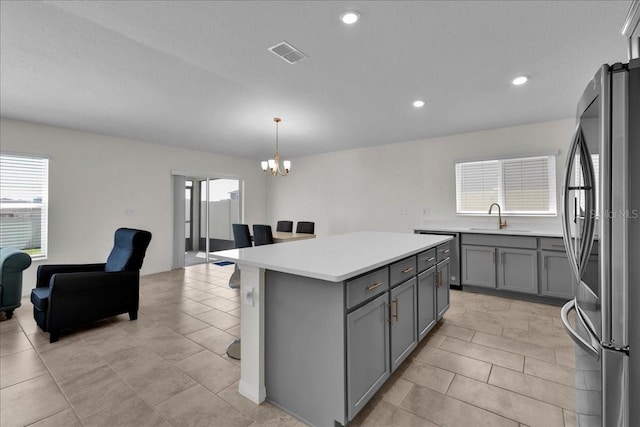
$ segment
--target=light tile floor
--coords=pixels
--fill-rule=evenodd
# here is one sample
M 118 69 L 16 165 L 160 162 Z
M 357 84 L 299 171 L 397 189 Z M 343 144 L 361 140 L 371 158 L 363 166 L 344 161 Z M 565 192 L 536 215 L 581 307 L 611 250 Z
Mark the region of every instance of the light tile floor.
M 139 319 L 132 322 L 123 315 L 69 331 L 56 343 L 50 345 L 48 335 L 38 329 L 32 317 L 32 305 L 26 298 L 12 319 L 0 321 L 0 422 L 1 426 L 246 426 L 299 426 L 304 425 L 268 403 L 257 406 L 238 394 L 239 362 L 225 356 L 226 347 L 239 333 L 239 291 L 228 289 L 228 280 L 234 266 L 220 267 L 210 264 L 141 277 Z M 561 327 L 558 307 L 452 290 L 450 309 L 443 320 L 418 347 L 352 423 L 357 426 L 575 426 L 573 345 Z

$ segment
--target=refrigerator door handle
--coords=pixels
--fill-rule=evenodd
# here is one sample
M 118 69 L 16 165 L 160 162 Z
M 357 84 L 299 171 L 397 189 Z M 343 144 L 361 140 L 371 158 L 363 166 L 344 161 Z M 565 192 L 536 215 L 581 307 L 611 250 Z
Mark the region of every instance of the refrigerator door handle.
M 569 312 L 576 309 L 576 302 L 575 298 L 564 305 L 561 310 L 561 319 L 568 334 L 579 347 L 596 360 L 600 360 L 600 354 L 599 350 L 600 344 L 589 332 L 589 337 L 591 342 L 588 342 L 575 331 L 569 322 L 568 317 Z M 576 310 L 576 322 L 581 322 L 585 330 L 589 331 L 589 328 L 584 323 L 579 312 Z
M 570 266 L 577 280 L 580 281 L 580 270 L 579 259 L 576 258 L 576 250 L 574 242 L 571 235 L 571 220 L 570 216 L 571 206 L 570 190 L 572 177 L 571 174 L 576 157 L 575 155 L 583 137 L 582 131 L 579 123 L 574 134 L 573 141 L 567 155 L 567 163 L 564 172 L 563 189 L 562 196 L 563 202 L 561 205 L 563 209 L 562 216 L 562 226 L 565 246 Z M 574 210 L 574 215 L 577 215 L 577 206 Z
M 583 232 L 583 237 L 581 241 L 580 254 L 578 262 L 580 277 L 581 279 L 588 265 L 594 239 L 595 229 L 595 218 L 597 214 L 595 211 L 596 204 L 595 195 L 595 188 L 596 184 L 595 177 L 595 169 L 590 155 L 584 141 L 584 136 L 582 135 L 581 163 L 583 169 L 585 192 L 585 218 Z

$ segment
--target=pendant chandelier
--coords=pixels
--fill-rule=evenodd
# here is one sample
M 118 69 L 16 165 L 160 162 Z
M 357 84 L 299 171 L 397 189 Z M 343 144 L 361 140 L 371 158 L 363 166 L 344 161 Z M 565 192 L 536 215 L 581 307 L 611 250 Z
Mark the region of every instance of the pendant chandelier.
M 283 163 L 284 172 L 280 167 L 280 159 L 278 141 L 278 125 L 281 121 L 281 118 L 276 117 L 273 119 L 276 124 L 276 149 L 275 153 L 274 158 L 267 161 L 261 161 L 261 167 L 265 174 L 271 174 L 275 176 L 279 175 L 284 176 L 288 174 L 291 168 L 291 162 L 285 159 Z

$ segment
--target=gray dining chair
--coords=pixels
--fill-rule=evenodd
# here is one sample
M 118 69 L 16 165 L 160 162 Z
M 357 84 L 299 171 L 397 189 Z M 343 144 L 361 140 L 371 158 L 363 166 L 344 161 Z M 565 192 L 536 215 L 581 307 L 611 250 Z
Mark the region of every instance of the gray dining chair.
M 296 233 L 299 233 L 314 234 L 315 227 L 315 223 L 314 222 L 304 221 L 299 221 L 297 224 L 296 229 Z
M 265 225 L 253 224 L 254 240 L 254 245 L 257 246 L 265 245 L 274 243 L 273 239 L 272 230 L 270 225 Z
M 293 221 L 283 220 L 277 222 L 276 231 L 281 232 L 292 232 L 293 230 Z

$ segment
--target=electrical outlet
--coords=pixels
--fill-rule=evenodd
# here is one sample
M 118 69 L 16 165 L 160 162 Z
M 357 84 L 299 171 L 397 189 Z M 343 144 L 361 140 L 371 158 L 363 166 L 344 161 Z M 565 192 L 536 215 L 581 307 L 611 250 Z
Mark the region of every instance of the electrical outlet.
M 431 213 L 431 211 L 429 207 L 425 208 L 423 208 L 423 216 L 429 216 Z
M 254 304 L 254 288 L 248 288 L 244 295 L 244 299 L 245 305 L 249 306 L 253 306 Z
M 402 215 L 406 215 L 407 213 L 407 208 L 405 207 L 400 207 L 399 210 L 399 214 Z

